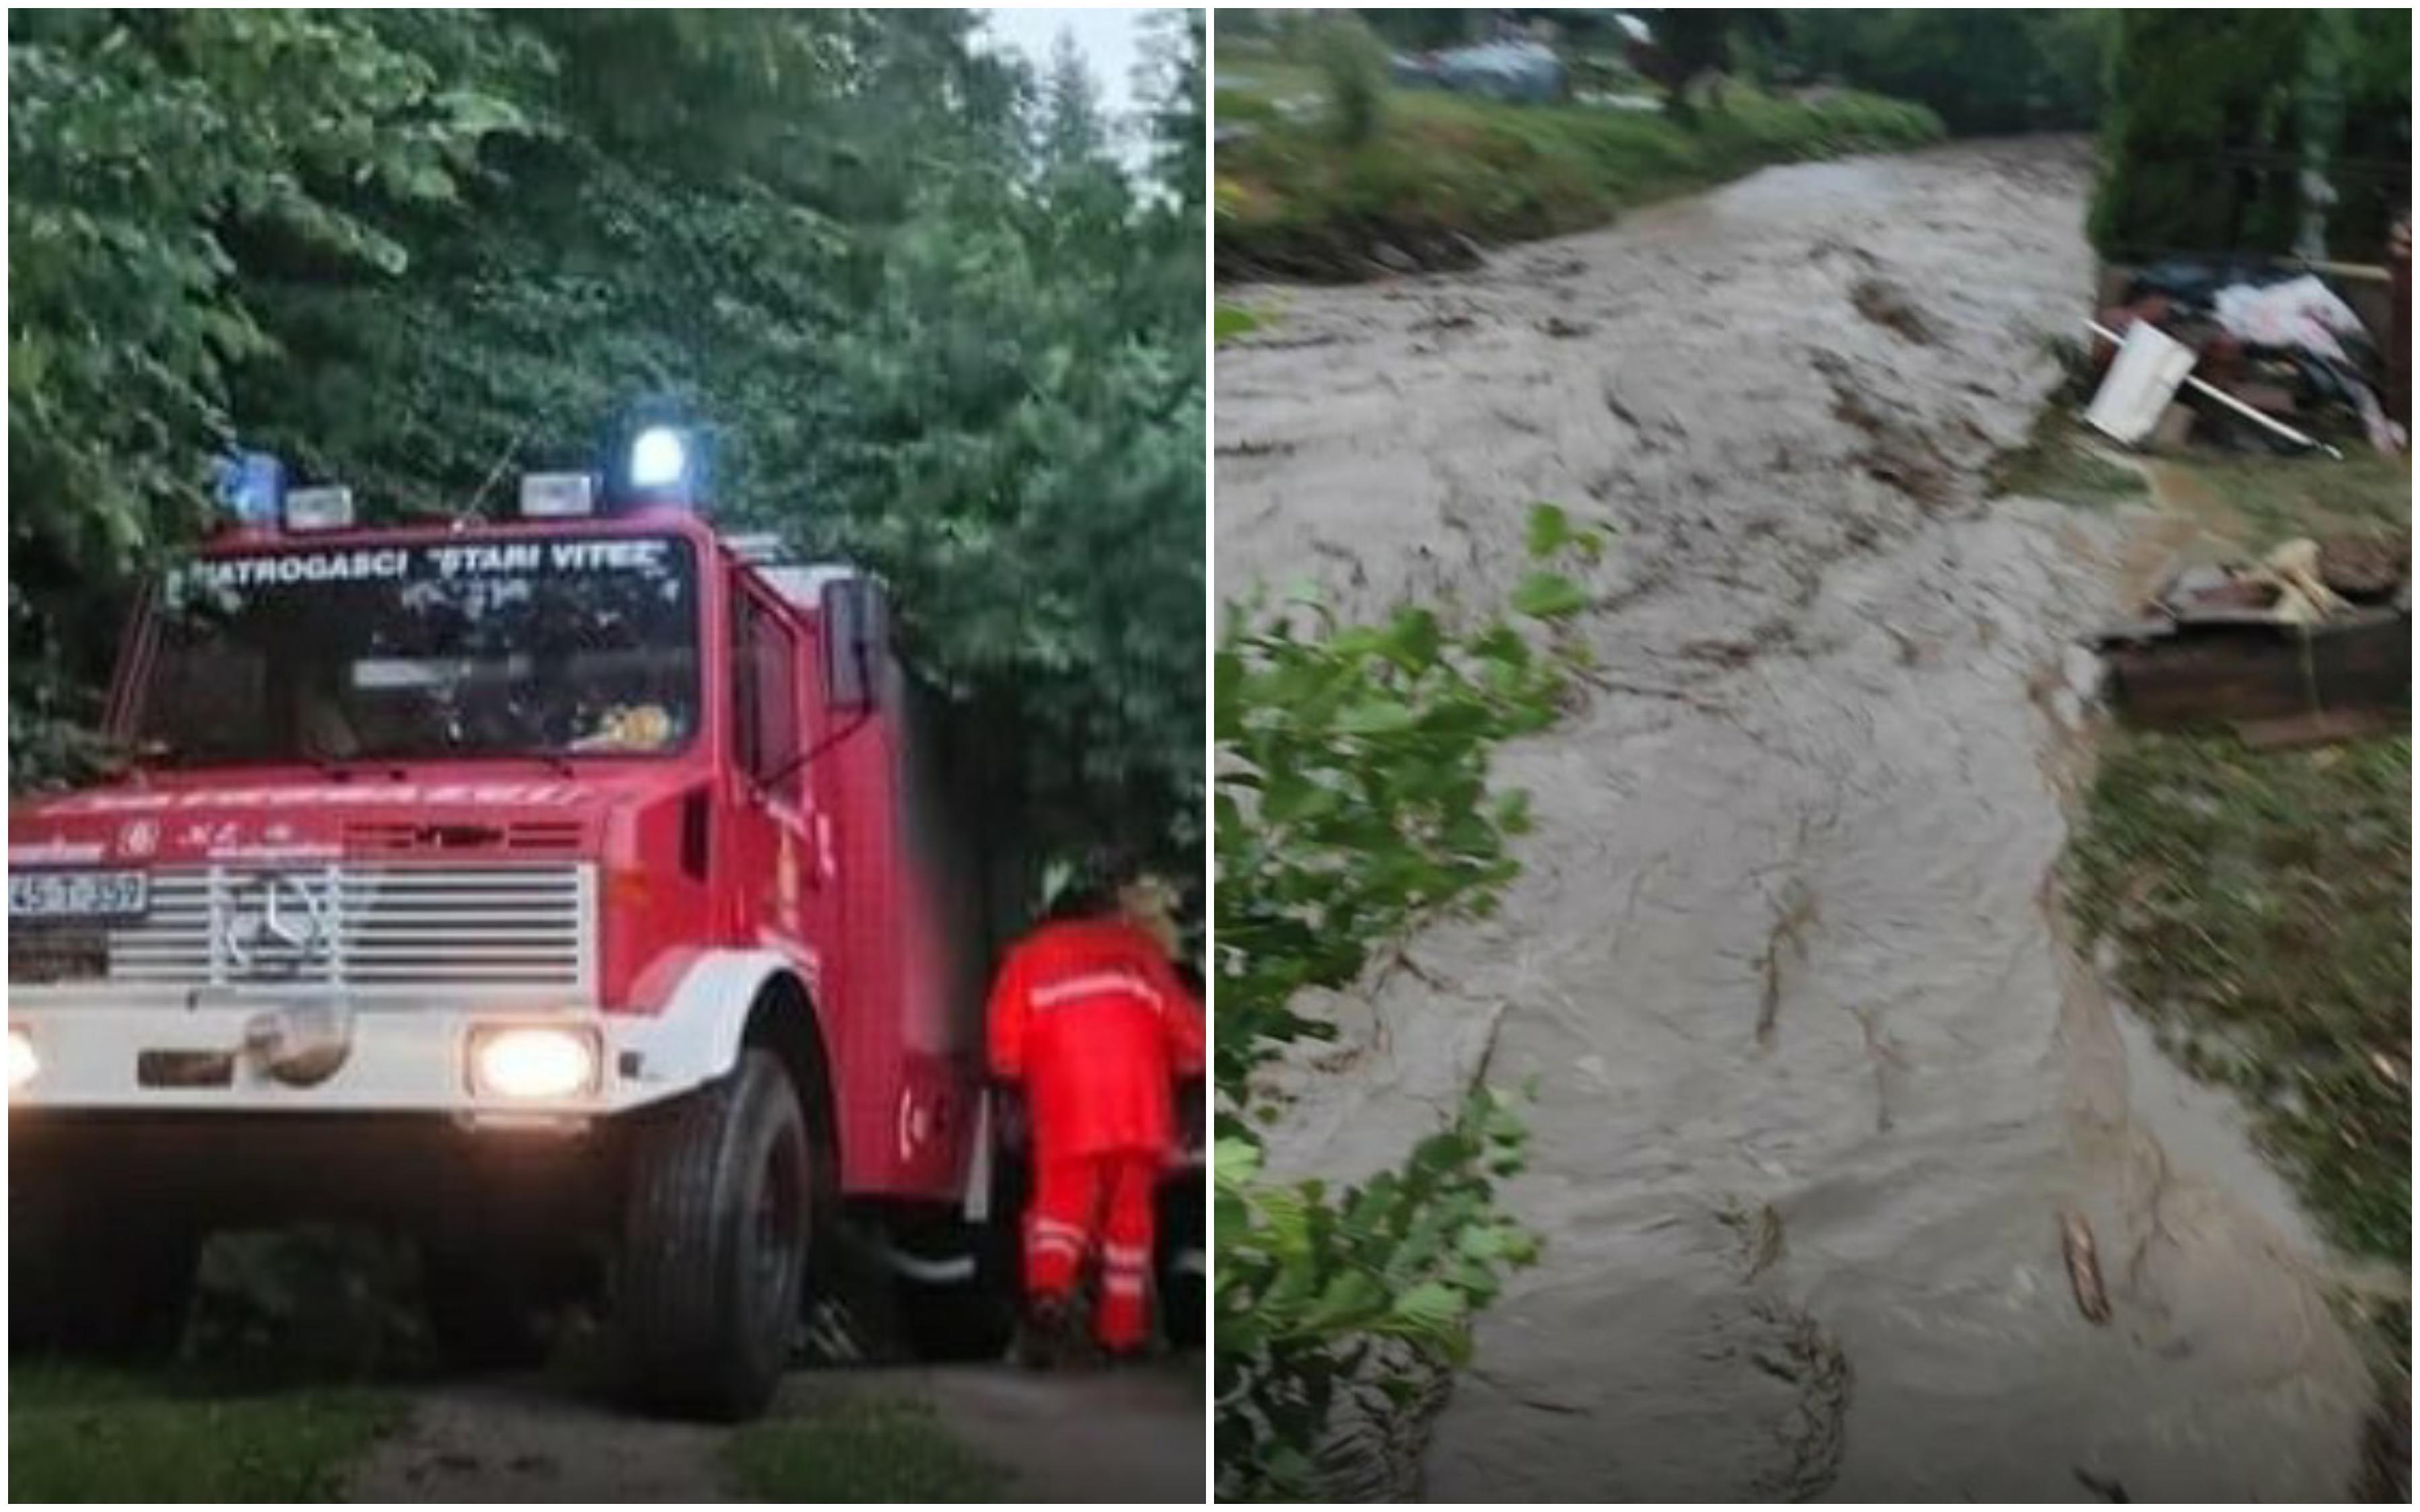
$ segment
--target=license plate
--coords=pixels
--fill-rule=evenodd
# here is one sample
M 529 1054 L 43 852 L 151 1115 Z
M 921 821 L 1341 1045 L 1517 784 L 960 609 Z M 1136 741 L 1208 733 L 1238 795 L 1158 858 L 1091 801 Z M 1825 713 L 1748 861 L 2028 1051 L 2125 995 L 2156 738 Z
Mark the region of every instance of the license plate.
M 148 910 L 147 873 L 140 871 L 116 872 L 48 872 L 9 874 L 9 917 L 12 922 L 60 919 L 128 919 L 139 918 Z

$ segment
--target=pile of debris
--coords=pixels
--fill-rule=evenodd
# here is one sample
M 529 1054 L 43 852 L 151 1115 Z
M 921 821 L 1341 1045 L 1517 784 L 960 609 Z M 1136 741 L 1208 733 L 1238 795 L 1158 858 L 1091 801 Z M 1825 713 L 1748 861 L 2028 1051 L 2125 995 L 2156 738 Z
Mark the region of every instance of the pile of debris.
M 2389 376 L 2377 341 L 2349 303 L 2316 273 L 2272 270 L 2243 270 L 2172 260 L 2134 274 L 2118 304 L 2102 310 L 2092 323 L 2094 365 L 2106 374 L 2086 420 L 2127 445 L 2152 440 L 2173 449 L 2197 429 L 2226 441 L 2247 434 L 2286 450 L 2319 450 L 2341 455 L 2319 433 L 2357 428 L 2381 454 L 2399 455 L 2409 442 L 2406 430 L 2381 402 Z
M 2194 565 L 2173 572 L 2137 619 L 2102 631 L 2093 641 L 2106 661 L 2111 703 L 2129 723 L 2151 729 L 2228 725 L 2254 747 L 2304 746 L 2408 722 L 2412 649 L 2409 536 L 2373 535 L 2288 542 L 2257 563 Z

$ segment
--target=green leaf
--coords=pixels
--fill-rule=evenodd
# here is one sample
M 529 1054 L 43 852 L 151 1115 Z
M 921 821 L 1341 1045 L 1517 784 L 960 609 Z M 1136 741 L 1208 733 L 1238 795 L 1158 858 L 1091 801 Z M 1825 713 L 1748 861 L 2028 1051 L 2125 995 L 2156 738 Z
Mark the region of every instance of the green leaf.
M 1417 722 L 1417 713 L 1408 703 L 1394 699 L 1370 697 L 1341 711 L 1334 721 L 1334 728 L 1341 733 L 1367 736 L 1396 733 L 1411 729 Z
M 1532 505 L 1528 517 L 1527 532 L 1527 546 L 1529 556 L 1534 560 L 1543 561 L 1558 553 L 1573 539 L 1569 517 L 1562 508 L 1552 503 L 1542 502 Z
M 1561 575 L 1545 571 L 1538 571 L 1526 575 L 1512 596 L 1512 606 L 1517 612 L 1534 618 L 1550 621 L 1569 618 L 1587 608 L 1589 600 L 1578 585 Z
M 1463 1293 L 1444 1282 L 1431 1281 L 1413 1288 L 1396 1298 L 1390 1310 L 1393 1319 L 1425 1332 L 1441 1334 L 1463 1318 L 1466 1312 L 1466 1303 Z

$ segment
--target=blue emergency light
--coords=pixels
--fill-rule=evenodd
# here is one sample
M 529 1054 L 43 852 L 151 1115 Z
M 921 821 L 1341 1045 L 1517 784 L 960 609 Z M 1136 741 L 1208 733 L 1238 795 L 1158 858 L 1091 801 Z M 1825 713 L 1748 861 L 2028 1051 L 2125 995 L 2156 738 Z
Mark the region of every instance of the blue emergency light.
M 271 454 L 239 451 L 220 459 L 214 483 L 217 501 L 240 523 L 250 528 L 273 529 L 280 519 L 285 495 L 285 470 L 282 461 Z

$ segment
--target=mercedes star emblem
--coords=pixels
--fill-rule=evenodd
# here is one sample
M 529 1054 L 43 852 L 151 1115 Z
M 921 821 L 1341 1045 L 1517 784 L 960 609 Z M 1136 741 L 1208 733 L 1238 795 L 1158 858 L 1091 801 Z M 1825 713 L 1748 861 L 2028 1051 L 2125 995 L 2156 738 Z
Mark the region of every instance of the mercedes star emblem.
M 262 873 L 238 885 L 222 926 L 221 938 L 227 959 L 241 971 L 289 976 L 327 950 L 330 933 L 326 899 L 302 879 L 282 873 Z

